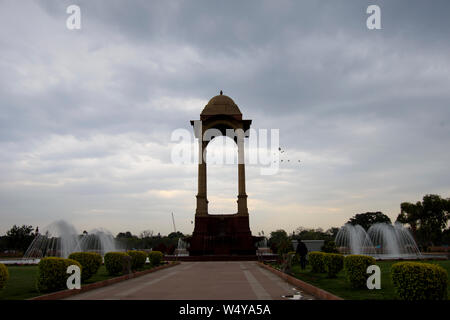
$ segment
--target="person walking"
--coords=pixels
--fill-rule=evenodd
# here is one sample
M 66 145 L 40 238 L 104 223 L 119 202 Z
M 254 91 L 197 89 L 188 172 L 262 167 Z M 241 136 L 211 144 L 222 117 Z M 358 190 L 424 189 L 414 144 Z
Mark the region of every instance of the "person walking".
M 308 251 L 308 250 L 305 244 L 300 240 L 298 240 L 298 244 L 296 249 L 296 253 L 299 254 L 300 258 L 300 262 L 301 268 L 303 271 L 306 267 L 306 258 Z

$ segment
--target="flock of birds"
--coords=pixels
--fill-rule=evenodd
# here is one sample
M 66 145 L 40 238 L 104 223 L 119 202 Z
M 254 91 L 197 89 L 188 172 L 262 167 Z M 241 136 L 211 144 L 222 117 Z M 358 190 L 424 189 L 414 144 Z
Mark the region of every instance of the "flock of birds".
M 285 153 L 284 149 L 283 151 L 281 147 L 279 147 L 278 150 L 280 153 L 281 154 Z M 280 162 L 284 162 L 283 158 L 282 160 L 281 158 Z M 290 159 L 287 159 L 287 162 L 290 162 Z M 298 160 L 298 163 L 302 162 L 300 161 L 302 160 Z

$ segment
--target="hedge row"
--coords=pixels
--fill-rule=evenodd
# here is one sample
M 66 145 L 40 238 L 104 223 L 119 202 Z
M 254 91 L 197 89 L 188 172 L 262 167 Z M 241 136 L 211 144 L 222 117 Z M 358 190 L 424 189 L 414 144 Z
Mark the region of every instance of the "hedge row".
M 0 264 L 0 290 L 5 287 L 6 283 L 9 279 L 9 273 L 7 268 L 4 264 Z
M 445 269 L 437 265 L 425 263 L 413 262 L 399 262 L 391 266 L 391 274 L 396 293 L 400 299 L 407 300 L 443 300 L 447 299 L 448 274 Z
M 77 265 L 83 271 L 81 264 L 77 261 L 71 259 L 67 259 L 54 257 L 48 257 L 40 260 L 38 267 L 38 275 L 36 285 L 38 292 L 50 292 L 67 289 L 67 285 L 66 283 L 69 276 L 67 273 L 67 268 L 71 265 Z
M 312 272 L 317 273 L 324 273 L 326 272 L 325 265 L 325 261 L 324 256 L 325 258 L 326 253 L 322 252 L 315 251 L 308 253 L 308 261 L 312 268 Z
M 339 272 L 343 269 L 344 256 L 342 254 L 330 253 L 326 253 L 324 257 L 325 267 L 326 270 L 328 274 L 328 277 L 333 278 L 335 278 Z
M 81 271 L 81 280 L 84 281 L 96 274 L 102 262 L 102 256 L 96 253 L 82 252 L 71 253 L 68 259 L 53 257 L 42 258 L 38 265 L 38 274 L 36 282 L 36 287 L 38 291 L 44 293 L 67 289 L 67 280 L 70 275 L 67 272 L 67 268 L 71 265 L 77 265 Z M 138 269 L 145 265 L 147 254 L 142 251 L 129 251 L 128 253 L 120 252 L 109 252 L 105 254 L 104 259 L 105 268 L 110 275 L 117 275 L 128 272 L 132 269 Z M 153 266 L 159 265 L 164 255 L 158 251 L 152 251 L 148 256 Z M 9 277 L 7 268 L 2 264 L 0 264 L 0 289 L 4 287 Z
M 147 253 L 143 251 L 138 251 L 132 250 L 134 251 L 128 251 L 127 253 L 130 257 L 131 255 L 131 268 L 134 270 L 136 270 L 143 267 L 145 264 L 147 257 Z
M 87 252 L 76 252 L 69 255 L 69 259 L 77 261 L 81 264 L 82 268 L 81 278 L 82 282 L 87 280 L 97 273 L 102 263 L 102 259 L 101 255 L 97 253 Z
M 308 253 L 308 260 L 312 268 L 312 272 L 317 273 L 328 273 L 328 277 L 333 278 L 342 270 L 343 264 L 344 256 L 340 254 L 320 252 L 315 251 Z
M 447 289 L 449 281 L 447 271 L 439 265 L 416 262 L 400 262 L 392 265 L 391 270 L 392 282 L 398 297 L 403 300 L 447 300 Z M 345 257 L 339 254 L 319 252 L 310 252 L 308 255 L 309 262 L 312 268 L 312 272 L 319 273 L 323 273 L 327 272 L 329 277 L 335 277 L 340 270 L 344 269 L 346 277 L 352 288 L 365 288 L 368 280 L 367 268 L 371 265 L 375 265 L 376 261 L 373 257 L 362 255 L 349 255 Z
M 147 258 L 147 254 L 142 251 L 128 251 L 127 253 L 121 252 L 110 252 L 105 255 L 104 260 L 105 266 L 107 270 L 110 275 L 115 275 L 124 273 L 128 273 L 131 269 L 135 270 L 143 267 Z M 151 251 L 148 255 L 149 260 L 152 266 L 157 266 L 162 262 L 163 256 L 162 252 L 158 251 Z
M 369 276 L 367 273 L 367 268 L 371 265 L 375 265 L 376 261 L 373 257 L 369 256 L 361 255 L 349 255 L 344 258 L 344 268 L 346 275 L 347 279 L 349 282 L 351 287 L 356 288 L 361 288 L 366 287 L 367 283 L 367 279 Z
M 149 257 L 150 263 L 154 266 L 155 266 L 159 265 L 162 261 L 163 257 L 163 253 L 159 251 L 152 251 L 149 253 Z
M 127 273 L 128 271 L 131 267 L 131 258 L 127 253 L 121 252 L 109 252 L 105 254 L 104 259 L 104 264 L 107 271 L 110 275 L 115 275 Z

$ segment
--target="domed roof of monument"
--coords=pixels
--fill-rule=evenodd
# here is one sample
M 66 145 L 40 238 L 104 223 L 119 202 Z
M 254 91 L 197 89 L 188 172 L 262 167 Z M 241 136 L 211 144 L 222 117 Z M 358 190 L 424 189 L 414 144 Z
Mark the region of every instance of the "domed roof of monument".
M 221 94 L 214 97 L 210 100 L 201 113 L 201 115 L 220 115 L 218 114 L 227 115 L 242 115 L 242 114 L 238 107 L 235 103 L 229 96 L 223 95 L 221 90 Z

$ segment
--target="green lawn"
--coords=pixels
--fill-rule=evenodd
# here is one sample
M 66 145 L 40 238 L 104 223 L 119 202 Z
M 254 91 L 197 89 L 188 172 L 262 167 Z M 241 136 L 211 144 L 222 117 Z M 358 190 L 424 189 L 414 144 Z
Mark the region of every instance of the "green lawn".
M 398 261 L 377 261 L 377 265 L 379 265 L 381 270 L 381 290 L 357 289 L 352 289 L 346 280 L 344 271 L 340 272 L 335 279 L 327 278 L 327 274 L 318 274 L 310 272 L 310 266 L 307 266 L 306 270 L 301 270 L 300 266 L 296 265 L 292 268 L 292 274 L 296 277 L 302 280 L 336 295 L 344 299 L 355 300 L 390 300 L 397 299 L 391 279 L 390 272 L 391 266 Z M 423 262 L 437 264 L 446 269 L 448 274 L 450 275 L 450 260 L 440 261 L 425 261 Z M 448 297 L 450 297 L 450 283 L 448 289 Z
M 0 291 L 0 300 L 21 300 L 30 298 L 39 295 L 36 289 L 35 284 L 38 267 L 33 265 L 34 266 L 7 266 L 10 276 L 5 288 Z
M 7 283 L 4 289 L 0 290 L 0 300 L 22 300 L 41 295 L 36 289 L 35 283 L 38 270 L 38 266 L 35 265 L 31 266 L 7 266 L 10 274 L 10 278 Z M 108 274 L 104 265 L 102 265 L 96 274 L 82 284 L 89 284 L 109 279 L 115 277 Z M 150 264 L 146 264 L 146 266 L 138 271 L 146 270 L 152 268 Z

